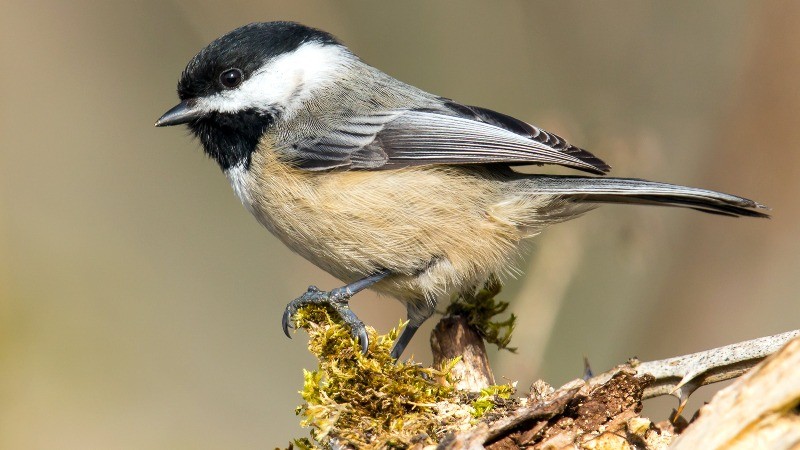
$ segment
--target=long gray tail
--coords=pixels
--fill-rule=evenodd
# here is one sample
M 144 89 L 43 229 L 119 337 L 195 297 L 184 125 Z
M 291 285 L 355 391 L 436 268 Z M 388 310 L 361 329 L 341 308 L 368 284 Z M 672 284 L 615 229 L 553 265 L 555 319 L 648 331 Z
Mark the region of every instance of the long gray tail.
M 564 196 L 576 202 L 637 204 L 684 207 L 704 212 L 729 216 L 770 217 L 757 209 L 769 209 L 765 206 L 745 198 L 714 191 L 664 183 L 628 178 L 612 178 L 569 176 L 548 176 L 534 175 L 521 180 L 525 188 L 537 193 L 549 193 Z

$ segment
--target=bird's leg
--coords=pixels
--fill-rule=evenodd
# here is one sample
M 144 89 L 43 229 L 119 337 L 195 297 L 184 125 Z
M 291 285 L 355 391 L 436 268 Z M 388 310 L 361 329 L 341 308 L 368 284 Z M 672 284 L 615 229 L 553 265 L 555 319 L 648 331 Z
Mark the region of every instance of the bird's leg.
M 410 341 L 423 322 L 433 315 L 435 308 L 435 303 L 426 299 L 419 299 L 407 302 L 408 323 L 401 333 L 394 345 L 391 351 L 391 356 L 395 359 L 399 358 Z
M 313 304 L 326 304 L 332 307 L 344 322 L 350 327 L 352 336 L 357 339 L 361 345 L 362 353 L 367 354 L 369 339 L 364 324 L 352 311 L 349 306 L 349 301 L 352 296 L 376 283 L 391 274 L 388 270 L 382 270 L 371 275 L 342 287 L 336 288 L 329 292 L 320 290 L 315 286 L 310 286 L 304 294 L 288 303 L 282 318 L 282 325 L 284 333 L 291 338 L 289 327 L 291 319 L 302 306 Z
M 391 353 L 392 358 L 397 359 L 399 358 L 419 327 L 418 325 L 414 326 L 409 322 L 409 323 L 403 330 L 395 343 L 392 348 Z

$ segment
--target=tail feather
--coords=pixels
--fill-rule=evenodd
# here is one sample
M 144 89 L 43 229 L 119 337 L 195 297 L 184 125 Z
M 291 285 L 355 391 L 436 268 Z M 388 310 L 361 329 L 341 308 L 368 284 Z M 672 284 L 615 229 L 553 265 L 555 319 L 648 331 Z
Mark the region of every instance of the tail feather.
M 766 218 L 770 215 L 757 210 L 769 209 L 767 207 L 754 201 L 741 197 L 714 191 L 658 182 L 627 178 L 610 178 L 571 176 L 530 176 L 521 181 L 527 189 L 538 194 L 552 194 L 566 197 L 577 202 L 600 203 L 618 203 L 684 207 L 708 213 L 737 217 L 742 216 Z

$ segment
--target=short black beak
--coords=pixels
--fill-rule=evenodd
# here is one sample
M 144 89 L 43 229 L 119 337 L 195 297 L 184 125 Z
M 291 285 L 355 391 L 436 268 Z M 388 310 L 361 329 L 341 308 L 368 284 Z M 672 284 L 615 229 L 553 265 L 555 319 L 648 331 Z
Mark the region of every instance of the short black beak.
M 155 126 L 157 127 L 178 125 L 188 123 L 203 116 L 203 112 L 197 108 L 197 99 L 187 99 L 182 101 L 177 105 L 165 113 L 156 121 Z

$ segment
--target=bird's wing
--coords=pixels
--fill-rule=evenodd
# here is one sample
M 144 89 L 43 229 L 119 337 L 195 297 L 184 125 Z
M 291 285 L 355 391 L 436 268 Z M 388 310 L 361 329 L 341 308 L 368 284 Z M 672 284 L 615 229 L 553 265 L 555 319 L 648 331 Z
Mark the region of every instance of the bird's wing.
M 442 110 L 391 110 L 351 117 L 333 129 L 295 145 L 287 155 L 297 166 L 309 170 L 322 170 L 339 167 L 358 169 L 392 169 L 407 166 L 445 164 L 453 165 L 468 164 L 490 164 L 497 163 L 513 165 L 536 164 L 556 164 L 602 175 L 609 170 L 609 166 L 587 151 L 571 145 L 558 136 L 508 116 L 486 109 L 447 102 Z

